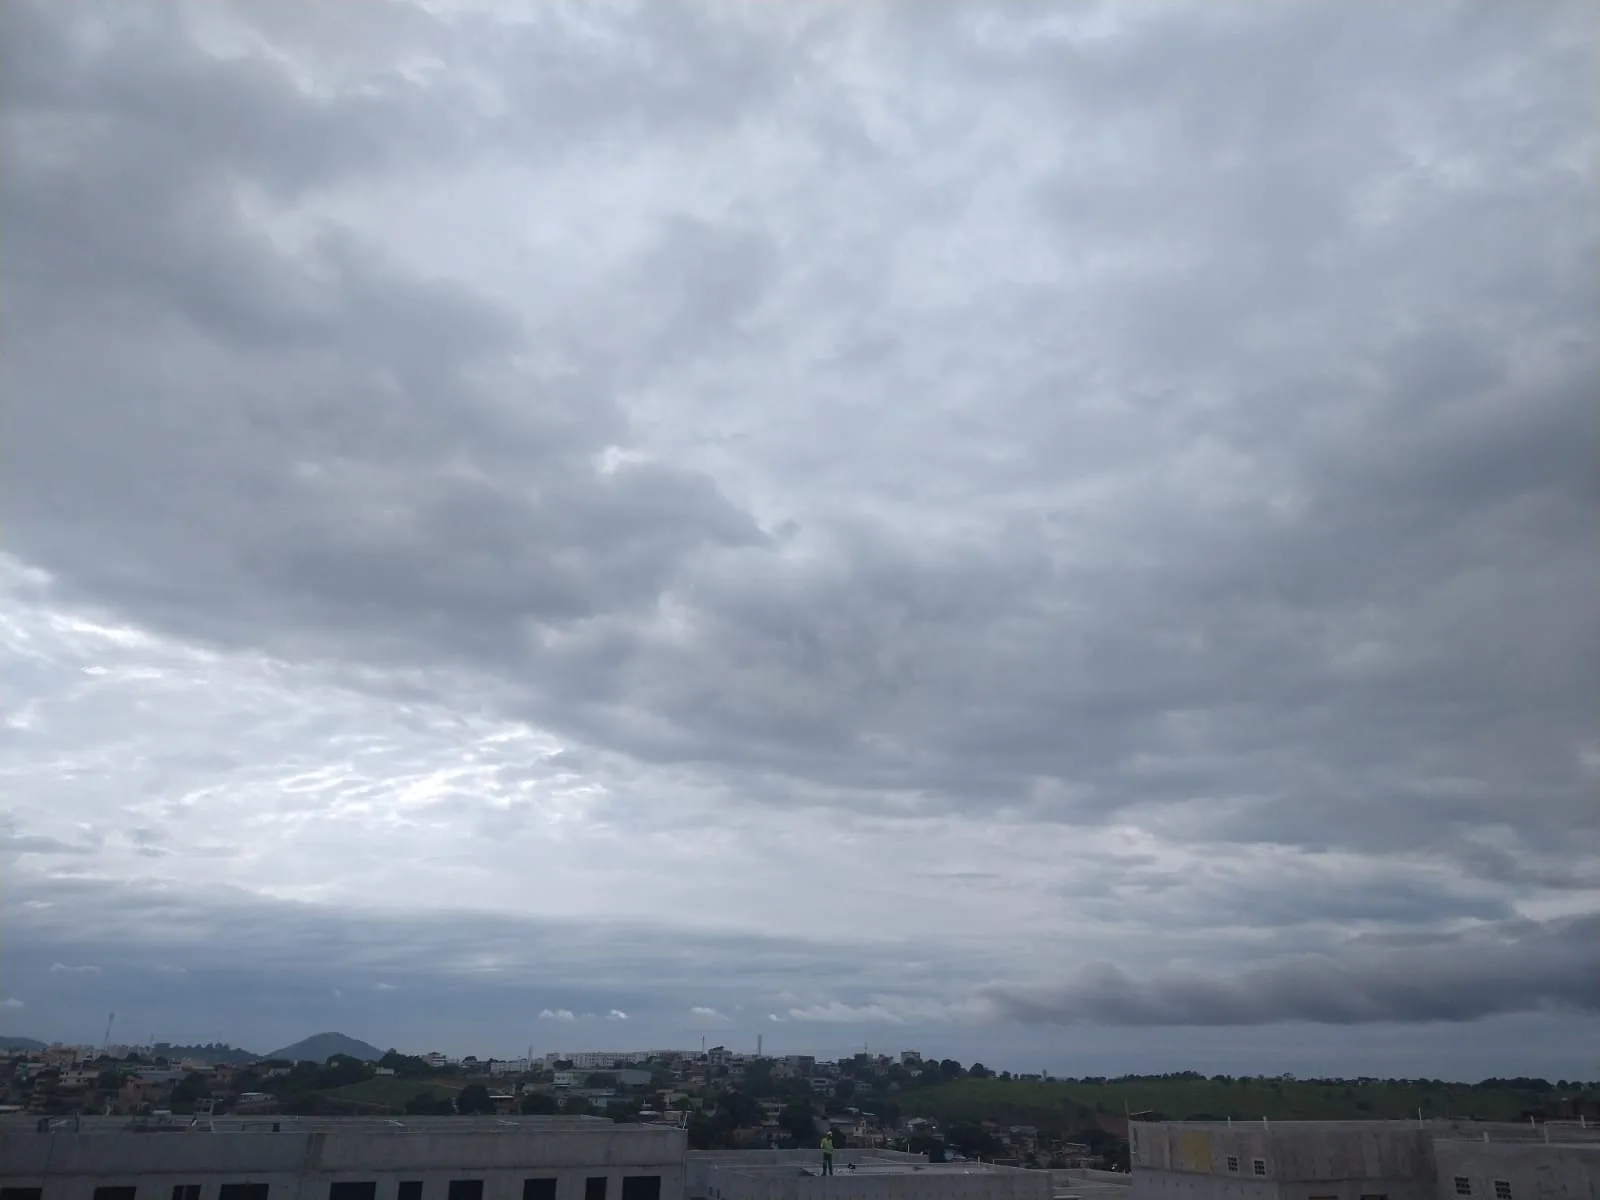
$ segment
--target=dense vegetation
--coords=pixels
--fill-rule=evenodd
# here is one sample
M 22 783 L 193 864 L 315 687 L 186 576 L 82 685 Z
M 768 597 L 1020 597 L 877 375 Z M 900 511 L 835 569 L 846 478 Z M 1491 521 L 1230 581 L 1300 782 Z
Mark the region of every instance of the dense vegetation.
M 1202 1120 L 1303 1119 L 1394 1119 L 1418 1116 L 1517 1121 L 1545 1111 L 1562 1098 L 1600 1098 L 1600 1084 L 1536 1079 L 1492 1079 L 1473 1084 L 1426 1080 L 1298 1080 L 1291 1078 L 1205 1076 L 1188 1072 L 1170 1075 L 1050 1080 L 962 1076 L 905 1092 L 899 1102 L 905 1114 L 932 1117 L 942 1123 L 989 1120 L 1003 1125 L 1027 1124 L 1059 1136 L 1129 1114 L 1146 1114 L 1153 1118 Z

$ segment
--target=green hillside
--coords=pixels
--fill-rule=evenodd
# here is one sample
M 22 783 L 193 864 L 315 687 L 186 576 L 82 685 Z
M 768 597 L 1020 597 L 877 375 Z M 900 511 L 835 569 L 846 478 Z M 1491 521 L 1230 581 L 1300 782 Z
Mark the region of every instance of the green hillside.
M 447 1083 L 435 1080 L 403 1079 L 391 1076 L 368 1079 L 318 1093 L 329 1101 L 357 1106 L 368 1106 L 401 1112 L 409 1100 L 424 1093 L 435 1099 L 451 1099 L 460 1091 L 462 1083 Z
M 1094 1125 L 1099 1118 L 1149 1111 L 1166 1119 L 1393 1119 L 1422 1116 L 1512 1121 L 1554 1099 L 1547 1091 L 1415 1081 L 1357 1083 L 1254 1079 L 1161 1078 L 1099 1082 L 1061 1082 L 960 1078 L 935 1087 L 906 1090 L 896 1094 L 904 1114 L 930 1117 L 946 1123 L 990 1120 L 1005 1124 L 1027 1124 L 1061 1133 Z

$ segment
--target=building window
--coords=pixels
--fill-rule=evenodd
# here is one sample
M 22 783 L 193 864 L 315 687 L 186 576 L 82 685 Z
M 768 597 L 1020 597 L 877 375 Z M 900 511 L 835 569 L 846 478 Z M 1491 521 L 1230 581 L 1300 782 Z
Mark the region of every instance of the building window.
M 0 1200 L 42 1200 L 42 1187 L 0 1187 Z
M 376 1190 L 377 1186 L 375 1181 L 337 1181 L 329 1184 L 328 1200 L 376 1200 Z
M 523 1200 L 555 1200 L 556 1196 L 557 1180 L 552 1177 L 547 1178 L 529 1178 L 524 1180 L 523 1191 Z
M 661 1200 L 661 1178 L 658 1174 L 646 1176 L 633 1176 L 625 1177 L 622 1182 L 622 1200 Z
M 218 1193 L 218 1200 L 268 1200 L 269 1190 L 269 1185 L 264 1183 L 234 1183 L 220 1185 Z
M 480 1179 L 460 1179 L 449 1181 L 447 1193 L 448 1200 L 482 1200 L 484 1189 L 484 1181 Z
M 607 1176 L 586 1177 L 584 1196 L 584 1200 L 607 1200 L 608 1180 Z
M 1507 1180 L 1494 1180 L 1494 1186 L 1495 1200 L 1513 1200 L 1513 1194 L 1511 1183 Z
M 197 1184 L 177 1184 L 172 1188 L 172 1200 L 200 1200 L 201 1186 Z
M 1470 1181 L 1468 1177 L 1456 1176 L 1454 1179 L 1454 1191 L 1457 1196 L 1472 1196 L 1472 1189 Z
M 1252 1167 L 1254 1175 L 1264 1177 L 1267 1173 L 1265 1159 L 1258 1158 L 1253 1160 Z
M 1389 1200 L 1388 1194 L 1362 1194 L 1359 1200 Z
M 419 1180 L 407 1180 L 398 1182 L 397 1193 L 397 1200 L 422 1200 L 423 1182 Z
M 1239 1160 L 1237 1156 L 1227 1156 L 1227 1171 L 1237 1173 L 1239 1169 Z
M 133 1186 L 103 1186 L 94 1188 L 93 1194 L 94 1200 L 135 1200 L 137 1188 Z

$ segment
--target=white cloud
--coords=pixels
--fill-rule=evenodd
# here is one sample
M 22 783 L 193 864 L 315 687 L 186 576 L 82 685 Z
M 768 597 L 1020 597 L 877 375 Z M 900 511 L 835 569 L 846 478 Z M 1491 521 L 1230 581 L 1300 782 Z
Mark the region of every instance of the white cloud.
M 576 1021 L 576 1015 L 570 1010 L 563 1008 L 554 1010 L 547 1008 L 541 1011 L 538 1015 L 540 1020 L 555 1020 L 565 1022 Z
M 10 997 L 0 1001 L 0 1007 L 11 1009 L 20 1009 L 26 1006 L 21 999 Z
M 871 1003 L 863 1005 L 849 1005 L 835 1000 L 819 1004 L 790 1008 L 787 1015 L 793 1021 L 844 1024 L 905 1024 L 907 1018 L 880 1003 Z
M 399 990 L 397 985 L 386 982 L 380 982 L 375 985 L 375 990 L 389 992 Z
M 726 1021 L 727 1017 L 715 1008 L 707 1006 L 693 1006 L 690 1010 L 691 1015 L 704 1019 L 714 1021 Z
M 629 1019 L 628 1014 L 618 1009 L 612 1009 L 607 1014 L 606 1019 L 616 1021 L 625 1021 Z
M 57 961 L 52 963 L 49 969 L 51 973 L 101 974 L 101 968 L 91 964 L 85 964 L 73 966 Z
M 772 1022 L 781 1023 L 785 1022 L 785 1018 L 775 1013 L 768 1013 L 768 1020 Z

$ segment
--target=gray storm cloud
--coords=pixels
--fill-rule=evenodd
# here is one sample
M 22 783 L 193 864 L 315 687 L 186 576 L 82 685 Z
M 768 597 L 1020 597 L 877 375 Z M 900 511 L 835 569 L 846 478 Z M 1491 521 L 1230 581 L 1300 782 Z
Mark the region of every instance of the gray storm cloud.
M 1091 964 L 1060 986 L 1029 989 L 993 988 L 982 994 L 1006 1018 L 1027 1023 L 1092 1023 L 1110 1025 L 1254 1025 L 1285 1021 L 1351 1025 L 1385 1022 L 1465 1022 L 1496 1015 L 1555 1008 L 1600 1012 L 1600 917 L 1545 922 L 1508 922 L 1453 937 L 1366 946 L 1356 943 L 1335 954 L 1293 956 L 1244 966 L 1232 973 L 1167 972 L 1139 978 L 1110 963 Z
M 0 387 L 7 398 L 0 597 L 8 903 L 24 914 L 25 1012 L 95 1010 L 96 976 L 49 971 L 53 961 L 116 965 L 115 943 L 58 959 L 50 943 L 143 906 L 198 943 L 242 922 L 265 961 L 324 975 L 357 945 L 394 1006 L 494 963 L 513 982 L 560 962 L 556 987 L 501 1011 L 650 1014 L 651 997 L 607 988 L 668 927 L 729 985 L 678 977 L 657 1011 L 906 1017 L 960 1011 L 985 979 L 997 1018 L 1127 1024 L 1437 1022 L 1584 1007 L 1585 925 L 1519 918 L 1600 908 L 1595 710 L 1600 337 L 1600 120 L 1587 4 L 969 5 L 372 6 L 0 4 Z M 634 940 L 550 933 L 539 962 L 513 951 L 524 912 L 630 928 L 643 909 L 663 923 Z M 903 930 L 907 947 L 816 948 L 829 929 Z M 248 961 L 230 961 L 215 995 L 258 994 Z M 1050 964 L 1111 962 L 1045 988 Z M 159 962 L 161 929 L 126 929 Z M 1162 970 L 1189 951 L 1215 974 Z M 718 938 L 773 938 L 772 958 Z

